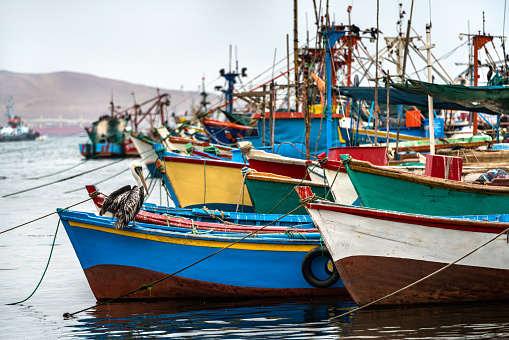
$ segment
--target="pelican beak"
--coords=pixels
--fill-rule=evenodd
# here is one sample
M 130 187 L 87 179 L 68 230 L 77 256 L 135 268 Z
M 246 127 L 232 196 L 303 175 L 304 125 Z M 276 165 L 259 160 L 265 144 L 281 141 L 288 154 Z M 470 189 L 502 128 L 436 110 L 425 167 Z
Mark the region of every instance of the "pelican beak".
M 136 171 L 141 179 L 144 186 L 147 194 L 148 194 L 148 188 L 146 182 L 144 178 L 143 172 L 141 167 L 137 167 L 139 168 L 136 168 Z

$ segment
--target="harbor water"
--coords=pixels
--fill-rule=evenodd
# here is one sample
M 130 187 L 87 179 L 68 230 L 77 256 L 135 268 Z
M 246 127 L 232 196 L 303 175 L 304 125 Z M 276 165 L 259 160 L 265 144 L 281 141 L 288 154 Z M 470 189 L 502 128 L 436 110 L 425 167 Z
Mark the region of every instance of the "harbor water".
M 463 304 L 398 308 L 367 308 L 339 318 L 331 319 L 356 307 L 349 299 L 339 300 L 335 298 L 321 299 L 213 300 L 182 300 L 147 302 L 119 302 L 88 309 L 97 304 L 76 256 L 56 213 L 49 216 L 0 234 L 0 339 L 116 338 L 205 338 L 212 339 L 221 338 L 350 339 L 492 339 L 509 338 L 509 304 Z M 84 185 L 97 183 L 101 192 L 108 193 L 126 184 L 133 184 L 133 178 L 127 170 L 130 160 L 92 160 L 85 162 L 78 150 L 78 143 L 86 143 L 86 137 L 70 136 L 49 138 L 44 141 L 0 143 L 0 232 L 39 218 L 88 199 Z M 153 203 L 166 205 L 170 203 L 162 193 L 158 182 L 153 182 L 154 188 L 148 200 Z M 90 212 L 97 211 L 89 200 L 69 209 Z M 71 318 L 64 318 L 63 313 L 72 313 L 87 309 Z M 35 291 L 27 301 L 12 305 L 29 297 Z

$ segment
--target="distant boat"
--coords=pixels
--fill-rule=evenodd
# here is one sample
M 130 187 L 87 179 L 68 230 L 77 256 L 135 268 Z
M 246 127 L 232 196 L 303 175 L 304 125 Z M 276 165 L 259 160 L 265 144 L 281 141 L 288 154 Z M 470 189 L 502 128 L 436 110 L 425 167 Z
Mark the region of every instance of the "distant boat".
M 93 123 L 91 128 L 85 128 L 86 131 L 90 140 L 90 143 L 80 144 L 80 153 L 87 158 L 98 158 L 121 157 L 138 156 L 138 151 L 130 138 L 126 138 L 125 131 L 129 121 L 130 117 L 116 117 L 107 115 L 101 117 Z
M 8 124 L 7 126 L 1 128 L 0 133 L 0 142 L 9 141 L 16 141 L 33 140 L 37 139 L 40 135 L 40 133 L 30 129 L 24 125 L 24 121 L 21 117 L 14 114 L 13 105 L 13 98 L 10 96 L 9 103 L 6 107 L 7 108 Z

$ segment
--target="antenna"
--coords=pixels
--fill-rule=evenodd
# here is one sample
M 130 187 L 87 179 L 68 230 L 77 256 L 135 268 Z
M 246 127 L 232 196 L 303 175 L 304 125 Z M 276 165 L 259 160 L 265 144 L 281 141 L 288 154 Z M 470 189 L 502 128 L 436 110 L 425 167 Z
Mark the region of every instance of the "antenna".
M 232 59 L 232 46 L 230 43 L 229 48 L 229 73 L 231 73 Z
M 482 14 L 483 12 L 483 35 L 485 35 L 485 13 L 483 10 Z

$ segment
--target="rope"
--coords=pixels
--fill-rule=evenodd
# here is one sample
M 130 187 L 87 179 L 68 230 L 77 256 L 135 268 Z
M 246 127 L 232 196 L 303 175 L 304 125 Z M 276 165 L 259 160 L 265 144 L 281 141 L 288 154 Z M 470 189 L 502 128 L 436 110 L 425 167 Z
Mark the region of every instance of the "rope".
M 59 218 L 54 236 L 54 238 L 52 244 L 51 249 L 46 266 L 42 275 L 37 285 L 31 294 L 26 298 L 20 301 L 6 304 L 7 305 L 14 305 L 22 303 L 26 301 L 32 297 L 40 286 L 49 266 L 53 251 L 55 244 L 56 239 L 60 223 L 60 219 Z M 64 210 L 66 209 L 61 209 L 56 212 L 59 212 Z
M 59 174 L 77 167 L 88 162 L 89 161 L 94 159 L 98 157 L 102 154 L 108 150 L 104 150 L 87 159 L 86 160 L 79 163 L 66 169 L 53 173 L 37 177 L 29 178 L 29 180 L 34 180 L 52 176 L 58 174 Z M 108 143 L 111 144 L 116 144 L 122 141 L 117 139 L 114 143 Z
M 31 223 L 47 217 L 59 212 L 60 211 L 56 211 L 51 213 L 35 219 L 24 223 L 9 229 L 0 232 L 0 234 L 13 230 L 20 227 Z M 94 192 L 89 194 L 90 198 L 69 206 L 65 208 L 62 210 L 66 210 L 77 205 L 84 203 L 96 197 L 101 194 L 98 190 Z
M 275 153 L 277 154 L 281 145 L 285 144 L 289 144 L 294 147 L 297 151 L 301 153 L 302 155 L 314 158 L 317 158 L 317 156 L 309 154 L 303 152 L 292 143 L 290 142 L 283 142 L 278 145 L 278 147 Z
M 252 172 L 252 169 L 250 168 L 244 168 L 242 171 L 243 175 L 243 179 L 241 187 L 239 194 L 239 196 L 235 212 L 238 212 L 238 209 L 240 204 L 241 198 L 245 197 L 243 196 L 244 190 L 245 180 L 248 174 Z M 244 200 L 242 200 L 242 203 L 244 203 Z
M 155 284 L 157 284 L 203 261 L 221 252 L 250 237 L 252 237 L 260 231 L 281 219 L 286 216 L 289 215 L 302 206 L 313 201 L 317 198 L 314 195 L 305 199 L 301 200 L 301 205 L 294 209 L 288 213 L 269 223 L 252 232 L 230 244 L 205 257 L 175 272 L 153 282 L 145 285 L 143 285 L 139 288 L 130 292 L 121 295 L 112 299 L 102 302 L 90 307 L 71 313 L 64 313 L 63 316 L 64 318 L 68 318 L 72 317 L 77 314 L 90 309 L 98 307 L 102 305 L 108 304 L 122 298 L 143 290 L 147 289 L 151 290 Z
M 41 185 L 27 189 L 12 193 L 2 196 L 3 198 L 15 195 L 33 190 L 37 189 L 54 184 L 61 182 L 62 182 L 84 175 L 106 167 L 120 162 L 126 160 L 125 158 L 119 160 L 105 165 L 101 167 L 97 167 L 97 168 L 80 173 L 72 176 L 55 181 Z
M 304 178 L 295 186 L 293 188 L 281 201 L 268 212 L 268 214 L 272 213 L 272 211 L 273 211 L 288 198 L 295 189 L 295 187 L 300 186 L 307 176 L 307 173 Z M 313 170 L 318 164 L 314 164 Z
M 465 255 L 452 262 L 430 274 L 402 288 L 381 298 L 380 298 L 365 305 L 356 308 L 350 311 L 334 317 L 327 319 L 330 321 L 352 313 L 359 310 L 363 309 L 369 306 L 379 302 L 407 289 L 435 275 L 451 266 L 456 263 L 469 256 L 478 250 L 482 248 L 498 238 L 500 236 L 504 234 L 504 233 L 508 233 L 509 238 L 509 228 L 505 229 L 505 230 L 498 234 L 493 238 L 471 251 Z
M 129 167 L 127 167 L 127 168 L 120 171 L 111 176 L 108 177 L 100 181 L 93 183 L 93 185 L 96 185 L 107 181 L 122 174 L 123 173 L 129 170 Z M 65 193 L 70 193 L 78 191 L 84 189 L 81 187 L 79 188 L 74 189 L 67 191 L 63 192 Z M 141 159 L 141 163 L 142 162 L 147 159 L 150 155 Z M 144 152 L 143 153 L 150 151 L 154 151 L 152 150 L 148 150 Z M 119 161 L 119 162 L 123 160 L 126 160 L 124 159 L 120 160 Z

